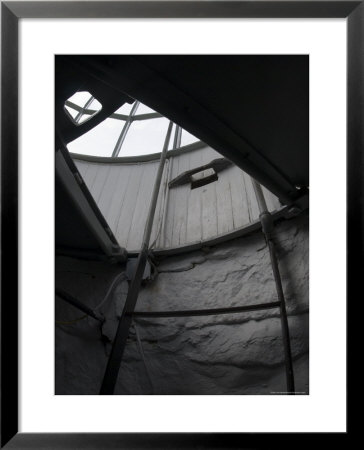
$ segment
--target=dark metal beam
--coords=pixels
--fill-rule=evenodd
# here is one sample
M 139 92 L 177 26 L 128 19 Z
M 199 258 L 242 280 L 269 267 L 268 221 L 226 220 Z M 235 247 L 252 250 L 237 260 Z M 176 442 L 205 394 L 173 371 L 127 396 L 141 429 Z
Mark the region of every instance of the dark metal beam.
M 100 395 L 113 395 L 122 359 L 132 321 L 132 315 L 134 311 L 139 293 L 146 263 L 148 255 L 148 249 L 152 228 L 159 191 L 169 143 L 173 123 L 170 122 L 167 133 L 154 186 L 146 224 L 143 237 L 143 241 L 141 251 L 138 258 L 134 274 L 127 296 L 123 311 L 121 315 L 108 362 L 106 368 L 100 391 Z
M 69 200 L 68 205 L 73 206 L 68 209 L 81 218 L 82 222 L 87 228 L 100 250 L 112 260 L 121 262 L 126 260 L 127 256 L 126 250 L 121 248 L 94 200 L 67 151 L 63 146 L 62 148 L 56 151 L 55 160 L 55 178 L 58 187 L 56 193 L 63 189 Z M 69 241 L 73 250 L 77 250 L 77 243 L 71 240 Z M 60 241 L 61 246 L 70 247 Z M 56 244 L 58 245 L 57 239 Z
M 267 309 L 280 308 L 280 302 L 273 302 L 267 303 L 241 306 L 237 307 L 217 308 L 210 309 L 192 310 L 168 311 L 134 311 L 133 316 L 136 317 L 158 318 L 173 317 L 180 317 L 203 316 L 215 315 L 230 314 L 243 313 L 245 312 L 263 310 Z
M 148 249 L 145 244 L 139 255 L 134 276 L 128 292 L 126 301 L 113 342 L 112 349 L 108 361 L 105 372 L 100 391 L 100 395 L 113 395 L 118 376 L 121 362 L 132 321 L 132 313 L 135 307 L 138 297 L 148 253 Z

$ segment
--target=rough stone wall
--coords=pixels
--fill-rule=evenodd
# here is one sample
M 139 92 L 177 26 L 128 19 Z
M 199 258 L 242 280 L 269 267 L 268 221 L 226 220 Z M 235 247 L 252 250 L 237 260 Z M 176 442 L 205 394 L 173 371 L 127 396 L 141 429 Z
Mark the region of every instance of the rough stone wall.
M 134 323 L 142 345 L 143 358 L 134 327 L 131 332 L 125 352 L 115 393 L 121 394 L 263 394 L 285 392 L 285 373 L 279 310 L 272 309 L 254 312 L 203 317 L 171 318 L 137 318 Z M 260 231 L 252 235 L 189 254 L 163 258 L 158 265 L 158 277 L 141 290 L 137 305 L 138 311 L 151 311 L 212 308 L 270 302 L 277 300 L 268 249 Z M 119 284 L 110 300 L 100 308 L 107 320 L 102 328 L 92 318 L 85 318 L 74 323 L 56 324 L 56 394 L 98 394 L 111 345 L 107 337 L 112 341 L 128 288 L 127 280 Z M 275 237 L 289 319 L 296 386 L 296 391 L 308 394 L 308 216 L 304 214 L 299 217 L 277 224 Z M 57 258 L 56 284 L 94 308 L 101 300 L 120 268 L 102 263 L 79 261 L 66 258 Z M 56 320 L 70 322 L 83 314 L 60 300 L 56 300 Z

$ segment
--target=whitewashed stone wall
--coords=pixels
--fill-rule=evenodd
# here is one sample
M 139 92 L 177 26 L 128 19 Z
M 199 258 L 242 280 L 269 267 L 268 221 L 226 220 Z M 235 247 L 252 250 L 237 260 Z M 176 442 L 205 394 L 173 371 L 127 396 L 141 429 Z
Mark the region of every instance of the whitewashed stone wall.
M 277 309 L 229 315 L 183 318 L 137 318 L 135 322 L 143 347 L 147 369 L 144 365 L 133 328 L 126 348 L 115 394 L 273 394 L 285 391 L 285 375 L 280 320 Z M 193 253 L 165 258 L 158 263 L 158 277 L 142 289 L 136 306 L 139 311 L 195 309 L 224 307 L 276 301 L 276 292 L 267 248 L 262 234 L 258 233 Z M 71 324 L 56 324 L 56 394 L 97 394 L 100 386 L 111 345 L 104 336 L 112 340 L 126 295 L 128 286 L 125 280 L 117 288 L 112 299 L 101 309 L 107 319 L 102 328 L 90 317 Z M 308 393 L 308 216 L 304 215 L 278 224 L 276 230 L 276 241 L 288 311 L 297 392 Z M 56 284 L 94 308 L 101 300 L 113 278 L 120 271 L 120 267 L 98 263 L 58 258 Z M 56 305 L 56 321 L 71 321 L 81 316 L 80 312 L 58 299 Z

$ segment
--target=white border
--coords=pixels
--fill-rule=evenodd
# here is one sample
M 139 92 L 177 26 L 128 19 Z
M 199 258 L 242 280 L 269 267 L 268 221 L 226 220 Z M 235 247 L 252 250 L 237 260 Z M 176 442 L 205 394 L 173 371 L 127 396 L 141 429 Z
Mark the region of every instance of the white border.
M 21 246 L 20 263 L 20 430 L 30 432 L 139 432 L 143 431 L 226 432 L 345 431 L 345 262 L 346 128 L 346 25 L 345 20 L 102 20 L 56 20 L 22 19 L 20 23 L 21 110 L 20 115 L 20 197 L 20 242 Z M 311 194 L 310 267 L 310 396 L 149 396 L 106 397 L 102 396 L 54 396 L 54 313 L 53 309 L 54 249 L 54 192 L 53 183 L 54 103 L 54 54 L 85 54 L 166 53 L 310 54 L 310 190 Z

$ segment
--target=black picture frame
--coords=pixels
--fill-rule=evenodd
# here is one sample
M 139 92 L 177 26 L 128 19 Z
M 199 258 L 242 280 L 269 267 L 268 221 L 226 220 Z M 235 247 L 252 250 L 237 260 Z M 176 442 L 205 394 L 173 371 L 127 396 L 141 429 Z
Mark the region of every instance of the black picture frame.
M 307 445 L 312 434 L 304 433 L 299 437 L 293 433 L 116 433 L 18 433 L 18 203 L 18 20 L 22 18 L 207 18 L 347 18 L 347 73 L 348 77 L 347 90 L 347 270 L 347 301 L 355 291 L 355 284 L 361 277 L 363 184 L 361 178 L 362 166 L 364 102 L 364 1 L 237 1 L 137 1 L 95 1 L 91 2 L 71 1 L 7 1 L 1 2 L 1 207 L 1 359 L 1 448 L 36 449 L 47 448 L 58 449 L 159 448 L 257 448 L 279 443 L 283 445 Z M 315 446 L 328 437 L 324 433 L 315 433 Z M 336 441 L 348 437 L 348 433 L 337 433 Z M 328 226 L 333 226 L 333 218 L 328 210 Z

